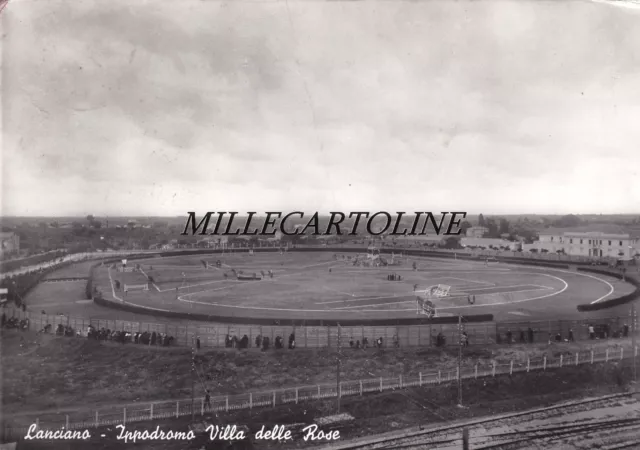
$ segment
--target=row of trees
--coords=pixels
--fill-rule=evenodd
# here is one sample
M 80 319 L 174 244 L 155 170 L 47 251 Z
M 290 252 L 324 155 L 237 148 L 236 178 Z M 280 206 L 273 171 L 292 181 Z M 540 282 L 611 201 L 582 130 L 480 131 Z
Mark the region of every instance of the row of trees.
M 532 225 L 524 221 L 519 221 L 512 223 L 505 218 L 493 218 L 489 217 L 485 218 L 483 214 L 480 214 L 478 220 L 478 226 L 487 228 L 488 230 L 483 237 L 492 238 L 505 238 L 508 240 L 514 241 L 518 240 L 518 237 L 523 238 L 526 243 L 531 243 L 537 239 L 537 233 Z

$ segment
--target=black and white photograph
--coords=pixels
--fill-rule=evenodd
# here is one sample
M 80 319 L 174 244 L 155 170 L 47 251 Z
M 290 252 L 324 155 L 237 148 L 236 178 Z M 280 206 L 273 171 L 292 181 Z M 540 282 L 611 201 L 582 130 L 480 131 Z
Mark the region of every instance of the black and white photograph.
M 294 450 L 401 450 L 640 449 L 640 381 L 637 373 L 640 279 L 640 0 L 0 0 L 0 313 L 0 450 Z

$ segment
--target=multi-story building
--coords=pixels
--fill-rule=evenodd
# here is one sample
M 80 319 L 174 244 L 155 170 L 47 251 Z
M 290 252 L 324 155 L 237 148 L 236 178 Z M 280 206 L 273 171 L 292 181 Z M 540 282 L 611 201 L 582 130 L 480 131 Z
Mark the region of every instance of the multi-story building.
M 485 234 L 489 232 L 489 229 L 485 227 L 479 226 L 475 226 L 477 227 L 471 227 L 466 230 L 466 237 L 471 238 L 482 238 Z
M 601 226 L 599 230 L 592 227 L 585 227 L 570 229 L 547 229 L 539 233 L 539 240 L 535 242 L 532 247 L 540 251 L 544 249 L 549 252 L 554 252 L 562 251 L 566 254 L 598 258 L 629 259 L 640 256 L 640 232 L 630 232 L 614 227 Z
M 10 255 L 18 253 L 20 248 L 20 241 L 19 237 L 16 233 L 12 232 L 0 232 L 0 255 Z

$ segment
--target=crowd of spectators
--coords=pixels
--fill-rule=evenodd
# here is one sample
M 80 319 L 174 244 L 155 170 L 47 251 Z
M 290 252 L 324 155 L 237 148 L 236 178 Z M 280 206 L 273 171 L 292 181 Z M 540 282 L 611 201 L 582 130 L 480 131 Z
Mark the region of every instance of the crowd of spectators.
M 589 324 L 587 328 L 590 340 L 614 338 L 614 339 L 625 338 L 629 337 L 629 327 L 626 323 L 618 330 L 611 332 L 611 328 L 609 324 L 601 324 L 597 325 Z M 505 344 L 522 343 L 534 343 L 534 331 L 530 326 L 527 330 L 519 329 L 517 337 L 509 328 L 506 332 L 503 337 L 501 333 L 497 332 L 496 341 L 498 344 L 507 343 Z M 547 343 L 550 344 L 554 342 L 575 342 L 575 335 L 573 329 L 569 329 L 567 333 L 557 332 L 555 335 L 549 332 Z
M 119 330 L 112 330 L 104 328 L 98 329 L 90 325 L 84 334 L 81 329 L 75 329 L 68 325 L 58 324 L 55 329 L 55 335 L 59 336 L 74 337 L 86 337 L 90 339 L 101 341 L 111 341 L 121 343 L 132 343 L 145 345 L 164 346 L 171 346 L 175 340 L 173 336 L 170 336 L 165 333 L 153 332 L 134 332 Z M 29 329 L 30 323 L 28 318 L 20 319 L 16 317 L 9 317 L 9 319 L 3 311 L 1 319 L 1 328 L 6 328 L 19 329 L 24 331 Z M 38 332 L 43 333 L 52 333 L 52 324 L 47 324 Z
M 369 347 L 369 341 L 367 337 L 363 337 L 362 344 L 359 339 L 354 342 L 353 337 L 349 342 L 350 348 L 361 349 L 365 349 Z M 383 346 L 383 339 L 384 338 L 380 337 L 375 340 L 374 346 L 380 350 Z M 398 337 L 395 335 L 393 341 L 396 348 L 400 346 Z
M 99 329 L 89 325 L 87 336 L 88 338 L 100 341 L 110 341 L 117 342 L 122 344 L 129 343 L 167 347 L 172 345 L 175 338 L 164 333 L 144 331 L 146 332 L 133 332 L 121 330 L 111 330 L 103 327 Z
M 30 256 L 25 258 L 10 260 L 6 260 L 0 261 L 0 271 L 6 273 L 18 270 L 23 267 L 32 266 L 49 262 L 54 263 L 56 259 L 61 259 L 68 253 L 63 250 L 59 250 Z
M 3 311 L 1 318 L 1 322 L 0 327 L 3 328 L 26 330 L 29 328 L 29 318 L 22 319 L 16 318 L 18 317 L 13 317 L 7 318 L 6 314 Z
M 258 335 L 255 339 L 255 344 L 256 348 L 261 348 L 262 351 L 267 351 L 270 347 L 271 343 L 270 338 L 266 336 Z M 285 343 L 284 338 L 278 335 L 274 340 L 274 345 L 275 349 L 285 349 Z M 289 337 L 288 344 L 288 348 L 292 351 L 295 347 L 295 334 L 291 333 Z M 248 343 L 248 340 L 246 334 L 243 339 L 246 338 Z

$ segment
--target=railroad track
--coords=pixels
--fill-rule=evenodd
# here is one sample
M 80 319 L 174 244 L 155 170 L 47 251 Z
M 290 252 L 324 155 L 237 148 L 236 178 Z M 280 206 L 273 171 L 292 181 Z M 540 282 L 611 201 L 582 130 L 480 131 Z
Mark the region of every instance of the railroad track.
M 511 448 L 521 448 L 522 445 L 538 441 L 547 446 L 551 443 L 560 439 L 588 435 L 586 434 L 597 435 L 612 431 L 623 431 L 640 430 L 640 418 L 633 419 L 617 419 L 559 426 L 555 427 L 549 427 L 542 429 L 503 433 L 488 436 L 484 439 L 473 439 L 473 446 L 474 450 L 506 449 Z
M 469 441 L 471 449 L 478 450 L 491 450 L 498 449 L 503 450 L 529 448 L 536 443 L 542 448 L 563 448 L 567 443 L 556 442 L 564 439 L 573 438 L 590 434 L 593 441 L 594 437 L 600 439 L 604 438 L 600 434 L 613 431 L 634 432 L 633 437 L 637 438 L 640 432 L 640 419 L 636 419 L 631 423 L 625 420 L 612 420 L 604 422 L 550 427 L 546 429 L 506 433 L 480 437 L 471 436 Z M 405 450 L 418 449 L 460 450 L 463 444 L 460 431 L 457 436 L 446 439 L 431 436 L 424 438 L 410 438 L 403 442 L 399 440 L 392 442 L 387 442 L 380 446 L 372 447 L 378 449 L 401 449 Z M 629 441 L 625 441 L 608 448 L 612 450 L 626 448 L 632 448 L 635 444 Z
M 547 408 L 455 424 L 426 430 L 407 432 L 403 435 L 398 433 L 358 442 L 345 442 L 325 448 L 334 450 L 417 449 L 458 450 L 462 448 L 462 433 L 465 428 L 469 431 L 469 440 L 470 448 L 477 450 L 535 448 L 568 448 L 568 441 L 576 441 L 577 448 L 591 448 L 595 445 L 603 450 L 610 450 L 640 448 L 640 403 L 636 401 L 633 393 L 617 395 L 557 405 Z M 614 417 L 604 419 L 593 412 L 607 408 Z M 624 410 L 626 417 L 619 417 Z

